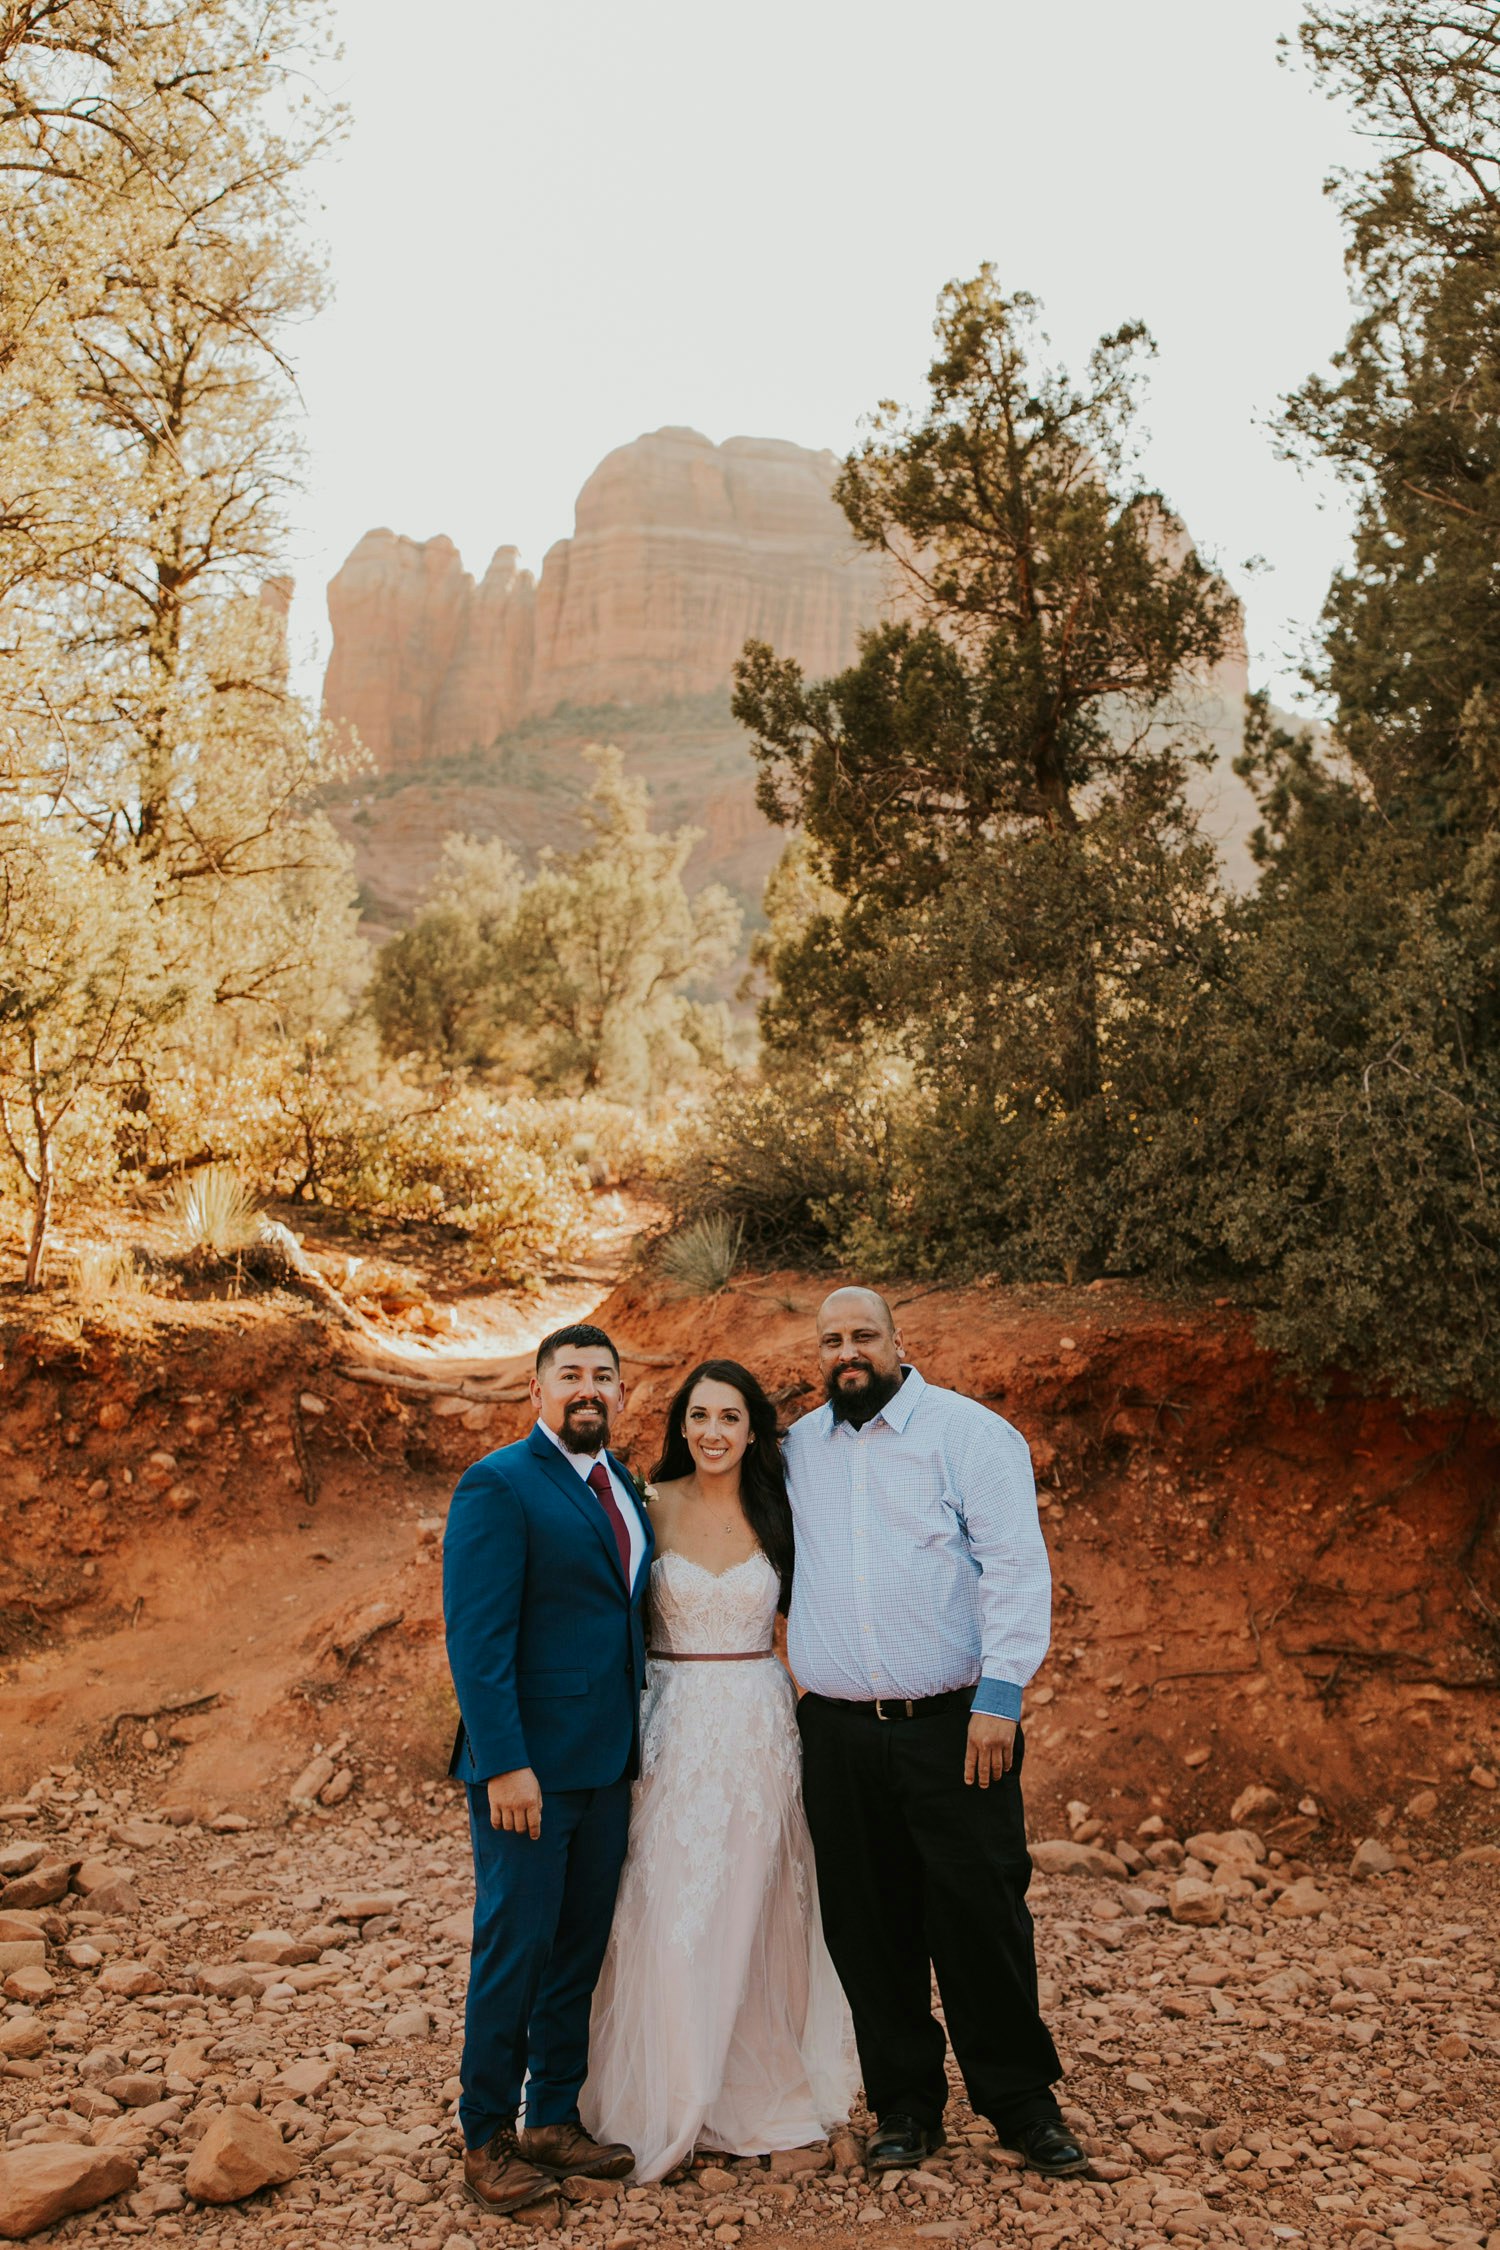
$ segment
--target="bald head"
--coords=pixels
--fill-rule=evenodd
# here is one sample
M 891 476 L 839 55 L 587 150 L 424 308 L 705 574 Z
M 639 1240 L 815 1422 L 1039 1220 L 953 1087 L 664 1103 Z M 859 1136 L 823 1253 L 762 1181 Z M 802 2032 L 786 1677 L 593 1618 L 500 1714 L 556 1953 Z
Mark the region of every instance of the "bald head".
M 895 1336 L 894 1316 L 889 1303 L 878 1291 L 860 1285 L 843 1286 L 830 1294 L 820 1307 L 818 1318 L 820 1336 L 827 1322 L 863 1313 L 879 1320 L 888 1334 Z
M 872 1418 L 902 1385 L 902 1341 L 887 1300 L 875 1290 L 853 1286 L 837 1289 L 824 1300 L 818 1315 L 818 1353 L 826 1390 L 836 1416 L 859 1425 Z

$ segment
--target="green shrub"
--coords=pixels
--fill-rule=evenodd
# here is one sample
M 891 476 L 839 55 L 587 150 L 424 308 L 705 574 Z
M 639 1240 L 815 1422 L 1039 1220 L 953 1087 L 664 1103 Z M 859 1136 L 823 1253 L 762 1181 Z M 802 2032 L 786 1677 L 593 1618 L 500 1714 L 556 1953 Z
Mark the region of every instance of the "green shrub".
M 426 1220 L 457 1226 L 472 1238 L 484 1266 L 498 1279 L 515 1282 L 533 1279 L 538 1265 L 572 1248 L 589 1212 L 591 1191 L 586 1171 L 570 1159 L 538 1150 L 510 1128 L 505 1104 L 470 1090 L 442 1103 L 374 1124 L 361 1139 L 347 1173 L 328 1182 L 337 1204 L 367 1221 Z
M 665 1161 L 662 1187 L 680 1230 L 714 1216 L 740 1224 L 744 1247 L 770 1262 L 787 1263 L 856 1254 L 870 1271 L 884 1271 L 910 1257 L 909 1225 L 914 1184 L 902 1160 L 913 1107 L 909 1084 L 895 1066 L 839 1057 L 822 1066 L 777 1065 L 763 1080 L 729 1079 L 684 1130 L 678 1146 Z

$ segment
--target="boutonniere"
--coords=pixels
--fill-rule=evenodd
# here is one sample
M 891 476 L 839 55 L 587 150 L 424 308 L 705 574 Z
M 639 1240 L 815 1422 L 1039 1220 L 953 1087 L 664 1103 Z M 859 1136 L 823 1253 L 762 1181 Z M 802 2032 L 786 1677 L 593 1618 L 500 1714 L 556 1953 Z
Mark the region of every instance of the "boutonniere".
M 627 1466 L 626 1472 L 637 1502 L 644 1508 L 648 1508 L 654 1503 L 657 1496 L 655 1489 L 634 1467 Z

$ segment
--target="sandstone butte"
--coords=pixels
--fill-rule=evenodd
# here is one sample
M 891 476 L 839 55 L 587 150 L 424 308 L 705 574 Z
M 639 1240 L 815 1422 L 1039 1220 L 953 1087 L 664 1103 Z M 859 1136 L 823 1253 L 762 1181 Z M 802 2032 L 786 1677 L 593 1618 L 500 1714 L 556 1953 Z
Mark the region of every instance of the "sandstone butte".
M 501 546 L 477 586 L 447 537 L 419 542 L 382 529 L 366 533 L 328 587 L 333 643 L 323 694 L 326 714 L 353 725 L 381 771 L 401 770 L 486 746 L 522 718 L 573 706 L 656 703 L 723 689 L 744 640 L 761 636 L 820 676 L 852 661 L 859 631 L 878 616 L 885 582 L 880 561 L 856 548 L 830 495 L 837 457 L 774 439 L 734 437 L 719 446 L 690 428 L 665 428 L 615 450 L 591 474 L 577 499 L 574 534 L 549 549 L 538 584 L 518 566 L 516 549 Z
M 381 528 L 365 533 L 327 588 L 333 641 L 324 684 L 324 715 L 356 733 L 379 772 L 423 786 L 438 763 L 487 751 L 519 724 L 567 709 L 600 717 L 583 734 L 610 736 L 605 706 L 667 711 L 683 699 L 726 694 L 734 661 L 748 637 L 762 638 L 820 678 L 855 660 L 859 631 L 875 623 L 897 593 L 887 564 L 856 546 L 831 495 L 838 457 L 770 438 L 732 437 L 719 446 L 692 428 L 666 427 L 612 451 L 589 477 L 576 501 L 574 533 L 548 550 L 538 582 L 503 545 L 477 584 L 447 536 L 418 541 Z M 688 780 L 689 817 L 710 831 L 711 850 L 689 880 L 719 878 L 755 897 L 775 852 L 753 800 L 750 760 L 731 774 L 706 754 L 697 780 L 677 774 L 662 731 L 661 755 L 642 737 L 653 786 Z M 1211 768 L 1188 785 L 1233 882 L 1251 879 L 1246 841 L 1258 815 L 1246 787 L 1233 774 L 1247 676 L 1242 642 L 1192 698 L 1215 754 Z M 375 834 L 353 834 L 362 876 L 409 905 L 435 865 L 439 836 L 418 849 L 410 831 L 423 806 L 389 804 Z M 467 808 L 461 826 L 501 830 L 526 843 L 533 790 L 505 788 L 502 803 Z M 575 796 L 587 778 L 575 757 L 566 785 Z M 429 807 L 440 829 L 456 824 L 436 805 Z

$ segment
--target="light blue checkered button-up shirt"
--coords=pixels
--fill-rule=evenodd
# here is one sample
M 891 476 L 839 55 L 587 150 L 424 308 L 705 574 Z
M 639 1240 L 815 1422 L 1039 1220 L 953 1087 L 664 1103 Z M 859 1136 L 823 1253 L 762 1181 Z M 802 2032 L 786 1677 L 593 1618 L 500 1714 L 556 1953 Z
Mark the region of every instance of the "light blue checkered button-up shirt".
M 896 1395 L 861 1429 L 835 1419 L 829 1403 L 800 1419 L 786 1435 L 785 1455 L 796 1538 L 796 1563 L 789 1623 L 788 1661 L 802 1688 L 839 1700 L 918 1699 L 976 1684 L 976 1711 L 1019 1720 L 1023 1688 L 1040 1666 L 1050 1639 L 1051 1582 L 1027 1443 L 1009 1423 L 975 1401 L 928 1383 L 911 1367 Z

